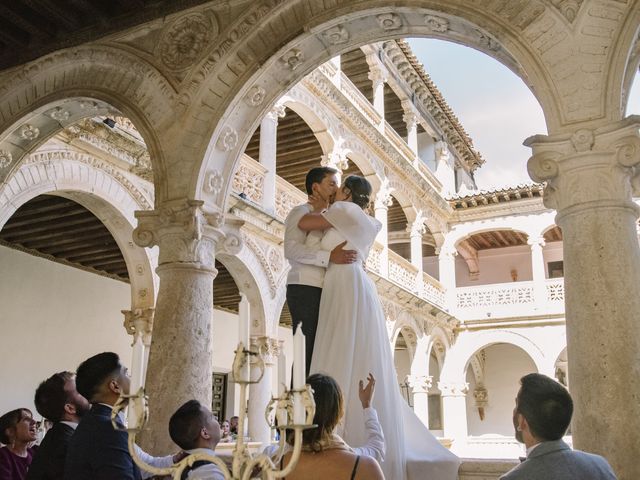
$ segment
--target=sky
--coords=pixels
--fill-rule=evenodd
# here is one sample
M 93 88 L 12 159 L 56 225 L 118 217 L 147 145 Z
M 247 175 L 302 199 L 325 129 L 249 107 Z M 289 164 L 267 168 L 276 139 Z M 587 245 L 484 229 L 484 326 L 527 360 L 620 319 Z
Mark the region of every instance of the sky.
M 531 92 L 521 79 L 499 62 L 481 52 L 454 43 L 432 39 L 408 39 L 413 51 L 435 83 L 473 141 L 475 147 L 487 162 L 475 172 L 476 183 L 479 189 L 486 190 L 532 182 L 526 171 L 526 163 L 531 154 L 530 149 L 521 144 L 526 138 L 535 134 L 546 134 L 547 130 L 541 107 Z M 627 114 L 640 114 L 640 82 L 638 74 L 631 90 Z

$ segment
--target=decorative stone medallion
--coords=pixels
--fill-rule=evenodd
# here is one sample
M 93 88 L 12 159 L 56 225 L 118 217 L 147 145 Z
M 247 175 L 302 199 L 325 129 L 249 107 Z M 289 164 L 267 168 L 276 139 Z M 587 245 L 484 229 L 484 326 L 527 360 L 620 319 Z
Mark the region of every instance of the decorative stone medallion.
M 70 115 L 69 111 L 66 110 L 61 107 L 57 107 L 50 112 L 49 111 L 48 116 L 54 120 L 59 121 L 66 121 L 69 119 Z
M 323 36 L 327 39 L 330 44 L 335 45 L 346 43 L 349 39 L 349 33 L 345 27 L 341 26 L 337 26 L 327 30 L 323 32 Z
M 381 14 L 377 16 L 378 23 L 383 30 L 387 31 L 391 31 L 399 29 L 402 25 L 402 21 L 400 17 L 396 14 L 392 13 L 387 13 L 385 14 Z
M 211 39 L 212 33 L 212 27 L 207 19 L 202 14 L 193 14 L 184 17 L 176 21 L 165 33 L 160 43 L 159 49 L 162 62 L 168 67 L 174 70 L 181 70 L 193 64 L 194 62 L 204 49 Z
M 32 141 L 38 138 L 40 134 L 40 132 L 38 128 L 30 124 L 24 124 L 20 129 L 20 135 L 24 140 Z
M 222 187 L 223 182 L 223 178 L 221 174 L 218 170 L 214 170 L 207 172 L 203 188 L 204 188 L 205 192 L 209 193 L 215 196 L 217 196 L 220 191 Z
M 245 96 L 245 102 L 250 106 L 255 107 L 260 105 L 263 103 L 266 93 L 265 89 L 257 85 L 253 85 L 255 86 L 251 87 Z
M 449 21 L 442 17 L 427 14 L 424 21 L 426 25 L 431 31 L 439 33 L 446 33 L 449 29 Z
M 217 148 L 223 151 L 227 152 L 233 149 L 237 145 L 238 141 L 238 135 L 235 129 L 229 126 L 225 126 L 222 130 L 220 134 L 216 143 Z
M 285 53 L 281 58 L 281 60 L 287 67 L 293 71 L 301 64 L 304 58 L 303 52 L 296 48 L 293 48 Z
M 12 160 L 12 154 L 8 151 L 4 150 L 0 150 L 0 169 L 4 169 L 8 167 L 11 164 Z

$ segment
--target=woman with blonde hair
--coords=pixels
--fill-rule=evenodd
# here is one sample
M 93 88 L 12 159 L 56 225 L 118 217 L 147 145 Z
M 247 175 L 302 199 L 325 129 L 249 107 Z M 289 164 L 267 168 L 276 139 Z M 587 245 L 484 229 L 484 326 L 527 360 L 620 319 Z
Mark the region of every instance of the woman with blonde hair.
M 313 390 L 316 409 L 313 423 L 318 427 L 303 432 L 303 449 L 299 460 L 293 472 L 285 478 L 289 480 L 314 480 L 318 479 L 353 480 L 384 480 L 384 476 L 377 461 L 373 458 L 365 455 L 358 455 L 334 432 L 344 415 L 344 401 L 340 387 L 332 377 L 320 374 L 308 376 L 307 382 Z M 291 457 L 290 451 L 282 458 L 281 465 L 286 466 Z M 294 438 L 290 434 L 289 439 Z

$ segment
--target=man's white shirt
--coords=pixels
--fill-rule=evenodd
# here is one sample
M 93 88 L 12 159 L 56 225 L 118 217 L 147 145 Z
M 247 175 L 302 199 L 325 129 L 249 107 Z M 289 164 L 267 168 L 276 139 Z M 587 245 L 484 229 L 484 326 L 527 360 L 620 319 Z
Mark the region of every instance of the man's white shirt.
M 294 207 L 288 215 L 285 221 L 284 248 L 284 254 L 291 266 L 287 279 L 287 284 L 296 284 L 312 286 L 322 288 L 326 268 L 329 264 L 330 251 L 320 250 L 320 243 L 322 236 L 322 231 L 312 231 L 307 234 L 297 226 L 302 217 L 313 210 L 309 203 Z

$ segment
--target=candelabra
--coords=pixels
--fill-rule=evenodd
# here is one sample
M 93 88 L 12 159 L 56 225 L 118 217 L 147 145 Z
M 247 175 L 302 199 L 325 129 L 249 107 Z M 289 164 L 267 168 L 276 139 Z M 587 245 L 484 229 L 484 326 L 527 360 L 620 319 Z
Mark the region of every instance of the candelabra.
M 261 353 L 248 350 L 242 341 L 238 344 L 235 354 L 232 372 L 233 379 L 240 387 L 240 403 L 241 407 L 238 424 L 238 438 L 232 453 L 231 469 L 219 457 L 203 453 L 191 454 L 169 468 L 156 468 L 144 462 L 137 453 L 135 442 L 137 434 L 142 430 L 148 419 L 148 400 L 142 386 L 130 395 L 122 395 L 114 407 L 112 415 L 112 423 L 115 429 L 125 429 L 128 433 L 128 443 L 129 451 L 135 463 L 142 469 L 156 475 L 171 475 L 174 480 L 179 480 L 184 469 L 201 460 L 215 464 L 223 474 L 225 479 L 236 480 L 248 480 L 257 475 L 270 480 L 284 477 L 292 472 L 299 460 L 302 449 L 302 432 L 306 429 L 317 427 L 312 424 L 315 412 L 315 404 L 310 386 L 305 384 L 299 384 L 299 379 L 304 377 L 304 361 L 301 366 L 294 363 L 294 386 L 290 390 L 281 384 L 279 396 L 271 399 L 265 410 L 265 418 L 270 427 L 279 431 L 279 441 L 277 451 L 272 457 L 263 453 L 255 455 L 250 452 L 242 435 L 247 417 L 247 390 L 250 384 L 258 383 L 263 376 L 265 367 Z M 292 455 L 286 467 L 280 469 L 280 460 L 287 451 L 287 435 L 293 430 L 294 439 L 291 447 Z M 127 427 L 123 427 L 120 421 L 122 411 L 128 404 L 129 410 Z M 260 373 L 251 380 L 251 360 L 252 356 Z M 296 338 L 294 343 L 304 345 L 304 337 L 300 331 L 300 338 Z

